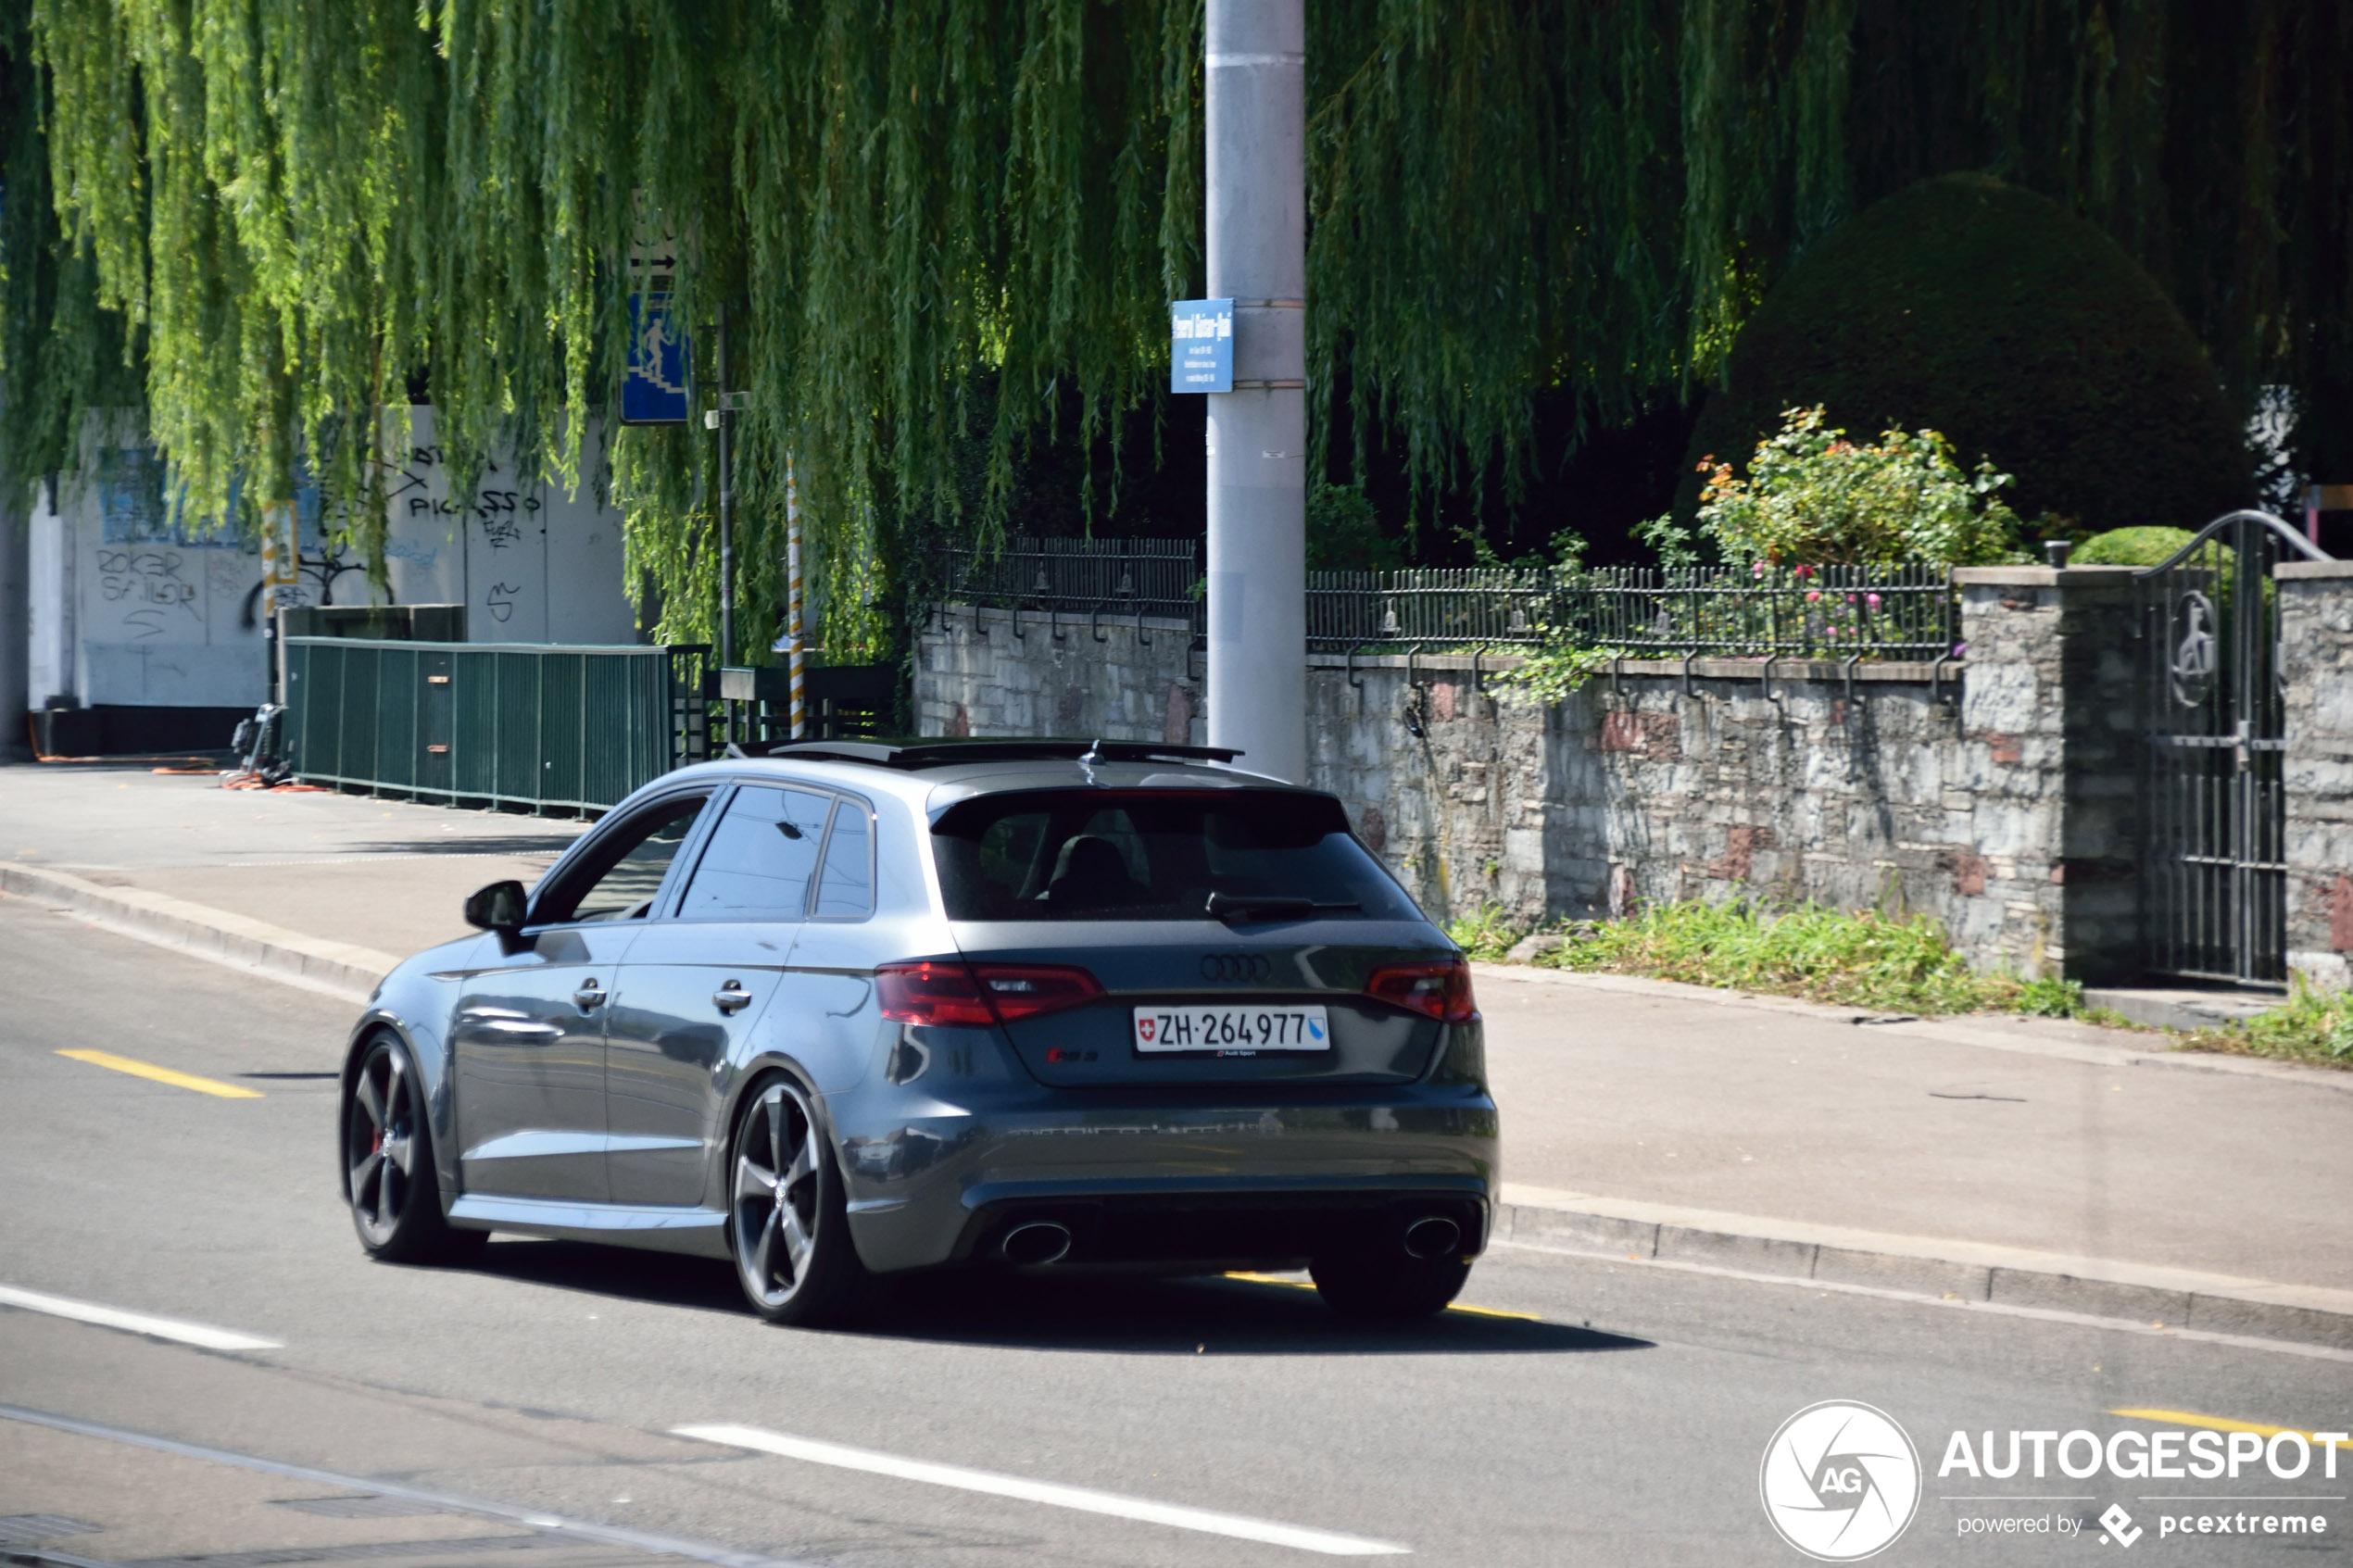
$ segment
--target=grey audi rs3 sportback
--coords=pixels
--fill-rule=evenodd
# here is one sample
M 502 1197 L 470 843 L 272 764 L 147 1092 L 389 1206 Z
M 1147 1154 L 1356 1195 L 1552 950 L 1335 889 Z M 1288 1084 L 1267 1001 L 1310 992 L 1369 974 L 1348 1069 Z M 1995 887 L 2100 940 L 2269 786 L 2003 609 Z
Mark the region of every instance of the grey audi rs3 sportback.
M 388 1261 L 461 1257 L 493 1231 L 598 1241 L 732 1261 L 753 1309 L 777 1323 L 818 1323 L 855 1312 L 882 1276 L 948 1266 L 1189 1272 L 1306 1267 L 1331 1307 L 1356 1317 L 1426 1316 L 1453 1298 L 1486 1240 L 1497 1173 L 1497 1123 L 1466 962 L 1351 831 L 1337 798 L 1239 771 L 1214 748 L 1054 741 L 810 742 L 678 770 L 638 791 L 587 831 L 535 886 L 497 883 L 466 901 L 476 934 L 414 956 L 385 978 L 352 1035 L 340 1095 L 342 1177 L 363 1247 Z

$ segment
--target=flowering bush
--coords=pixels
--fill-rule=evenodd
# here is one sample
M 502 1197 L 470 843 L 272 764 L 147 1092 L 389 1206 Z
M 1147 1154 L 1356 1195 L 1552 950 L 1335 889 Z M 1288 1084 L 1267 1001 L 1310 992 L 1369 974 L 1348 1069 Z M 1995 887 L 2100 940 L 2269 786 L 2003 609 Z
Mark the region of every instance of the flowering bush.
M 1823 408 L 1787 409 L 1781 430 L 1757 445 L 1746 478 L 1737 477 L 1730 464 L 1704 459 L 1699 470 L 1708 475 L 1698 511 L 1699 525 L 1729 561 L 1752 560 L 1760 577 L 1768 567 L 1924 562 L 1944 565 L 1982 564 L 2015 557 L 2018 517 L 1994 494 L 2012 480 L 1982 461 L 1972 475 L 1960 469 L 1950 442 L 1937 432 L 1889 429 L 1874 445 L 1851 443 L 1843 430 L 1826 428 Z

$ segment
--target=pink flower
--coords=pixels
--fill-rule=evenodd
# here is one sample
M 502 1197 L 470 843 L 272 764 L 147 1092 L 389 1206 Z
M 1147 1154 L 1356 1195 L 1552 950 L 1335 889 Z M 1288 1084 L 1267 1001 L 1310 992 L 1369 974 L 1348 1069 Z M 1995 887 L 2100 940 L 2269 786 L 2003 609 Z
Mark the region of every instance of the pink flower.
M 1811 602 L 1819 600 L 1821 596 L 1818 591 L 1809 591 L 1806 596 L 1806 601 Z
M 1753 576 L 1761 579 L 1766 573 L 1766 562 L 1759 560 L 1753 565 Z
M 1882 602 L 1880 595 L 1873 593 L 1866 596 L 1866 603 L 1872 609 L 1878 609 Z
M 1802 578 L 1812 575 L 1813 570 L 1810 566 L 1799 565 L 1793 569 L 1794 574 Z

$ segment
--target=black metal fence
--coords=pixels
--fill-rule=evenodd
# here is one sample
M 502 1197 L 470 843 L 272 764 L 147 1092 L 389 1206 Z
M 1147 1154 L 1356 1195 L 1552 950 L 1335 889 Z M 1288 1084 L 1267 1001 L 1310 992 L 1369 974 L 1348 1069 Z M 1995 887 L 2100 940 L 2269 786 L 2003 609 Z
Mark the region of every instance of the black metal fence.
M 1323 652 L 1529 646 L 1563 642 L 1615 649 L 1635 658 L 1734 657 L 1933 659 L 1955 653 L 1957 605 L 1945 568 L 1924 565 L 1821 568 L 1484 569 L 1310 572 L 1305 592 L 1308 647 Z M 1145 614 L 1185 620 L 1200 633 L 1203 594 L 1196 542 L 1182 540 L 1056 540 L 1014 538 L 996 556 L 956 551 L 950 577 L 955 602 L 1037 611 Z
M 1202 596 L 1198 541 L 1181 539 L 1075 539 L 1014 537 L 1000 551 L 950 550 L 948 596 L 954 602 L 1007 609 L 1155 616 L 1198 623 Z
M 1522 646 L 1562 643 L 1619 650 L 1632 658 L 1783 657 L 1930 659 L 1953 654 L 1957 614 L 1947 571 L 1929 565 L 1770 569 L 1738 568 L 1552 570 L 1529 571 L 1503 569 L 1310 573 L 1308 590 L 1308 641 L 1315 649 Z

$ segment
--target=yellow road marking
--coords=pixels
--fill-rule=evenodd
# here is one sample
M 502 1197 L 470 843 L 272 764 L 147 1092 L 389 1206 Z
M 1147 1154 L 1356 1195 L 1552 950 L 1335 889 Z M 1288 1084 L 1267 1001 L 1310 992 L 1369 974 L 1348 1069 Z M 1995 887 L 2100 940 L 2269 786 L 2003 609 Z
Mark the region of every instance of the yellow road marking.
M 1290 1288 L 1311 1290 L 1315 1288 L 1312 1282 L 1297 1280 L 1271 1274 L 1245 1272 L 1228 1272 L 1224 1277 L 1246 1282 L 1278 1286 Z M 1446 1308 L 1446 1311 L 1516 1321 L 1542 1322 L 1539 1315 L 1455 1303 Z
M 1449 1305 L 1447 1311 L 1516 1321 L 1537 1322 L 1543 1321 L 1536 1314 L 1529 1313 L 1456 1303 Z
M 102 1051 L 87 1049 L 61 1049 L 55 1054 L 115 1071 L 204 1094 L 229 1098 L 264 1098 L 261 1092 L 215 1080 L 189 1074 Z
M 2268 1437 L 2284 1433 L 2296 1435 L 2309 1441 L 2317 1441 L 2313 1433 L 2306 1430 L 2241 1421 L 2190 1412 L 2153 1409 L 2120 1409 L 2108 1411 L 2111 1415 L 2131 1419 L 2226 1432 L 2245 1432 Z

